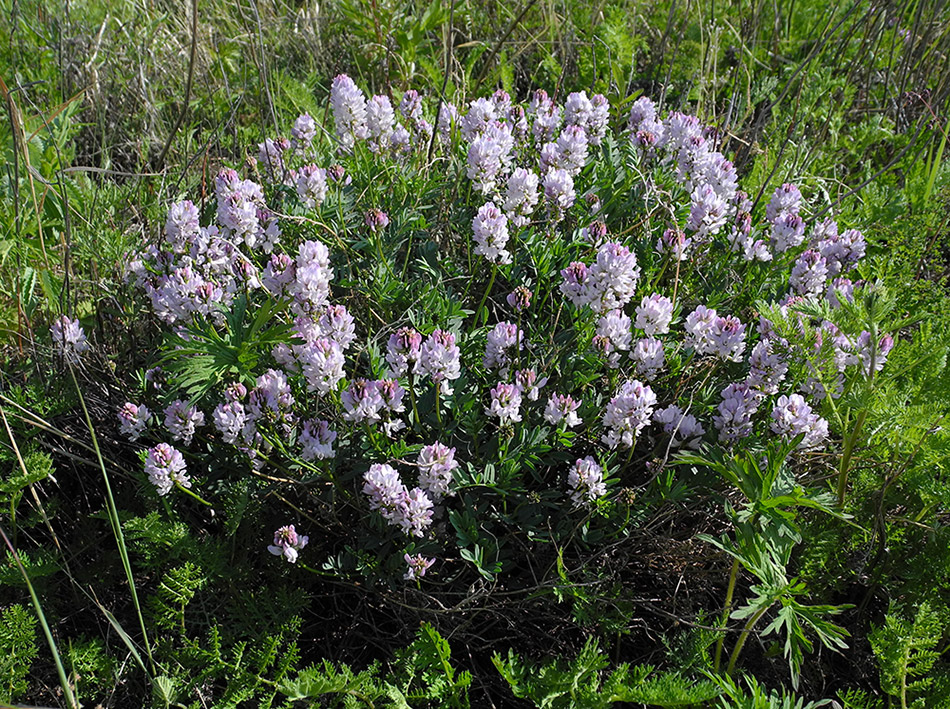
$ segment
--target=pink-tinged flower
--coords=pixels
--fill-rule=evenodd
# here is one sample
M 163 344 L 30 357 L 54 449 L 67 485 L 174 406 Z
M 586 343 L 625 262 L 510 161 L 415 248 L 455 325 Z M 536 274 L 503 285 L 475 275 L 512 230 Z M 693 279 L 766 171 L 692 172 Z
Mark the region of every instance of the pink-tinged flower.
M 315 121 L 309 114 L 305 113 L 299 116 L 295 121 L 291 133 L 295 146 L 298 150 L 302 150 L 310 146 L 317 133 Z
M 520 408 L 522 401 L 522 394 L 520 389 L 513 384 L 499 383 L 491 390 L 492 400 L 490 406 L 484 410 L 487 415 L 499 418 L 499 425 L 503 426 L 509 423 L 515 423 L 521 421 Z
M 81 354 L 89 349 L 88 341 L 78 319 L 72 321 L 66 316 L 62 316 L 51 326 L 51 335 L 53 343 L 60 354 L 70 363 L 79 364 Z
M 625 449 L 633 447 L 637 435 L 648 424 L 657 400 L 656 396 L 650 387 L 636 380 L 631 380 L 624 383 L 616 396 L 611 399 L 605 410 L 602 423 L 605 430 L 602 439 L 611 449 L 622 445 Z
M 429 494 L 434 502 L 438 502 L 444 497 L 454 496 L 455 492 L 451 487 L 453 480 L 453 472 L 458 469 L 459 464 L 454 458 L 456 449 L 447 447 L 437 441 L 421 449 L 417 459 L 417 464 L 419 468 L 418 486 Z
M 340 149 L 346 152 L 351 151 L 357 139 L 364 139 L 368 137 L 366 99 L 362 92 L 348 76 L 341 74 L 333 80 L 330 97 L 331 106 L 334 117 L 337 136 L 340 144 Z
M 576 506 L 583 506 L 594 502 L 606 494 L 606 485 L 603 481 L 603 469 L 592 457 L 588 456 L 581 459 L 577 459 L 568 474 L 568 485 L 571 498 Z
M 364 476 L 363 492 L 368 496 L 370 509 L 378 511 L 389 524 L 400 527 L 405 533 L 422 538 L 425 528 L 431 525 L 432 518 L 433 502 L 421 488 L 414 488 L 411 492 L 402 483 L 396 470 L 387 464 L 373 464 Z
M 632 338 L 630 318 L 620 309 L 615 309 L 607 312 L 599 318 L 596 331 L 597 335 L 594 339 L 594 345 L 607 359 L 608 366 L 612 368 L 619 368 L 620 353 L 629 351 Z
M 476 244 L 475 253 L 483 256 L 492 263 L 499 264 L 506 264 L 511 262 L 511 254 L 505 248 L 509 238 L 507 219 L 504 213 L 500 211 L 492 201 L 480 207 L 472 223 L 474 238 Z
M 473 138 L 468 150 L 467 159 L 467 176 L 473 181 L 475 188 L 483 194 L 490 194 L 496 187 L 497 183 L 503 172 L 510 164 L 514 141 L 510 127 L 496 121 L 489 124 Z
M 423 577 L 428 569 L 435 563 L 435 559 L 428 559 L 420 555 L 411 556 L 406 552 L 404 559 L 408 567 L 404 577 L 405 580 L 415 580 Z
M 329 296 L 329 285 L 334 276 L 334 272 L 329 262 L 329 251 L 323 243 L 318 241 L 308 240 L 300 244 L 297 257 L 295 262 L 294 279 L 289 286 L 289 292 L 295 299 L 296 311 L 308 312 L 318 310 L 325 305 Z
M 663 429 L 671 438 L 670 445 L 675 448 L 685 447 L 698 449 L 705 431 L 703 427 L 693 415 L 685 412 L 678 406 L 674 404 L 655 411 L 653 415 L 653 421 L 661 425 Z
M 577 176 L 583 169 L 588 159 L 588 138 L 584 128 L 577 125 L 568 125 L 563 130 L 557 141 L 555 149 L 555 166 L 564 169 L 572 176 Z
M 375 422 L 381 419 L 380 411 L 385 406 L 375 381 L 369 381 L 365 379 L 354 379 L 340 397 L 344 410 L 343 419 L 358 422 Z
M 333 457 L 334 453 L 332 445 L 337 438 L 337 432 L 330 429 L 328 420 L 311 420 L 304 422 L 299 441 L 301 448 L 301 458 L 306 461 L 317 459 L 328 459 Z
M 810 249 L 803 252 L 796 261 L 791 272 L 789 283 L 799 295 L 807 298 L 820 295 L 824 291 L 829 272 L 825 258 L 819 251 Z
M 480 98 L 470 102 L 468 113 L 461 119 L 460 126 L 463 139 L 471 142 L 497 120 L 497 109 L 495 103 L 487 98 Z
M 517 286 L 506 298 L 508 305 L 514 309 L 516 313 L 521 313 L 528 309 L 533 295 L 532 291 L 523 286 Z
M 186 464 L 182 455 L 179 451 L 165 443 L 161 443 L 148 450 L 145 462 L 145 471 L 150 481 L 156 488 L 159 495 L 163 496 L 169 493 L 176 483 L 187 488 L 191 488 L 191 482 L 186 471 Z
M 599 248 L 595 262 L 589 268 L 582 263 L 576 261 L 560 273 L 565 279 L 559 288 L 577 308 L 588 304 L 595 313 L 604 313 L 611 310 L 623 308 L 633 296 L 640 275 L 640 271 L 636 257 L 627 247 L 615 242 L 608 242 Z
M 692 241 L 684 232 L 674 229 L 666 229 L 658 240 L 656 248 L 657 252 L 664 255 L 669 254 L 674 261 L 684 261 L 687 257 Z
M 658 294 L 653 294 L 649 296 L 644 296 L 636 310 L 636 319 L 633 325 L 649 336 L 668 333 L 673 314 L 673 304 L 670 299 Z
M 520 349 L 523 338 L 523 334 L 514 323 L 502 322 L 495 325 L 493 329 L 488 333 L 485 352 L 482 365 L 487 369 L 500 369 L 504 377 L 512 360 L 512 354 L 516 355 Z M 513 354 L 509 350 L 514 350 Z
M 298 560 L 299 552 L 309 543 L 309 537 L 305 535 L 298 535 L 293 524 L 279 528 L 275 533 L 273 544 L 268 546 L 267 549 L 271 554 L 285 558 L 290 563 L 294 563 Z
M 712 185 L 704 184 L 697 187 L 692 194 L 690 216 L 687 222 L 687 229 L 696 233 L 697 240 L 706 241 L 711 236 L 719 233 L 729 218 L 729 209 L 727 201 L 718 194 Z
M 344 305 L 328 305 L 321 315 L 317 323 L 317 327 L 314 333 L 315 337 L 305 337 L 307 341 L 321 337 L 330 339 L 337 343 L 344 351 L 356 338 L 354 319 Z
M 182 441 L 186 446 L 190 444 L 197 427 L 205 424 L 205 415 L 188 401 L 176 400 L 165 409 L 165 416 L 164 423 L 174 440 Z
M 577 416 L 576 412 L 581 404 L 568 395 L 557 394 L 550 397 L 547 403 L 544 413 L 545 420 L 554 425 L 558 425 L 563 421 L 566 428 L 571 428 L 581 424 L 582 420 Z
M 514 382 L 524 397 L 531 401 L 536 401 L 540 395 L 540 391 L 546 384 L 549 378 L 545 377 L 539 379 L 533 367 L 528 369 L 518 370 L 514 372 Z
M 823 239 L 815 240 L 814 231 L 812 236 L 814 248 L 819 251 L 826 262 L 828 270 L 828 276 L 832 278 L 849 271 L 865 256 L 866 244 L 863 234 L 859 230 L 849 229 L 838 235 L 836 226 L 833 233 L 828 228 Z
M 132 441 L 137 440 L 142 434 L 152 414 L 145 405 L 136 405 L 129 402 L 122 406 L 118 413 L 120 432 Z
M 414 364 L 419 358 L 421 352 L 422 336 L 414 328 L 402 327 L 388 338 L 386 360 L 389 367 L 390 376 L 401 377 L 406 375 L 409 370 L 409 364 Z
M 655 104 L 651 99 L 645 96 L 641 96 L 632 104 L 628 115 L 627 124 L 628 129 L 631 133 L 635 133 L 645 121 L 654 121 L 658 118 Z
M 367 211 L 364 220 L 367 227 L 374 233 L 378 232 L 388 226 L 390 220 L 387 214 L 381 210 L 374 208 Z

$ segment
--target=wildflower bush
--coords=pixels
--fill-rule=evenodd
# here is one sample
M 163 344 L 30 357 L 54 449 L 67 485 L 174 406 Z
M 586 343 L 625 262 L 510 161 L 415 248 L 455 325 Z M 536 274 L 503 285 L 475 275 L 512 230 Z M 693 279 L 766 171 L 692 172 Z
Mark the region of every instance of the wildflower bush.
M 809 661 L 853 649 L 842 615 L 855 607 L 852 596 L 810 567 L 846 531 L 873 523 L 850 498 L 870 485 L 860 451 L 888 417 L 879 408 L 922 344 L 903 299 L 866 260 L 868 244 L 859 224 L 840 222 L 819 200 L 782 179 L 742 187 L 720 131 L 681 111 L 660 112 L 646 95 L 615 102 L 580 90 L 559 102 L 538 89 L 522 105 L 502 90 L 460 106 L 412 91 L 368 97 L 350 77 L 333 79 L 326 121 L 304 114 L 256 146 L 245 163 L 221 169 L 201 190 L 170 203 L 163 229 L 126 256 L 128 287 L 110 329 L 136 343 L 114 383 L 107 428 L 139 454 L 129 480 L 139 513 L 119 524 L 148 569 L 162 574 L 146 615 L 181 637 L 160 637 L 148 659 L 166 668 L 152 690 L 168 705 L 225 681 L 220 701 L 273 703 L 335 694 L 350 699 L 466 703 L 472 675 L 452 669 L 449 647 L 431 624 L 407 634 L 407 620 L 442 618 L 442 627 L 473 643 L 472 616 L 484 611 L 521 626 L 484 647 L 512 695 L 544 705 L 607 706 L 620 700 L 665 706 L 781 699 L 732 678 L 740 668 L 782 657 L 769 671 L 796 689 Z M 406 637 L 408 665 L 356 674 L 327 662 L 302 669 L 298 639 L 308 589 L 321 584 L 373 593 L 403 608 L 390 633 Z M 570 637 L 628 635 L 635 607 L 680 614 L 694 629 L 677 637 L 665 666 L 611 664 L 593 640 L 572 660 L 536 667 L 513 651 L 551 620 L 570 649 Z M 241 664 L 253 636 L 224 638 L 216 621 L 201 630 L 191 601 L 209 585 L 256 584 L 260 578 L 276 579 L 263 603 L 269 645 Z M 65 316 L 52 323 L 51 342 L 56 366 L 81 374 L 113 347 L 83 330 L 90 323 Z M 717 580 L 676 607 L 634 596 L 674 575 L 699 582 L 690 565 L 711 565 Z M 906 627 L 889 615 L 874 644 Z M 657 544 L 657 529 L 675 519 L 679 531 Z M 776 644 L 766 656 L 747 641 L 757 635 Z M 901 402 L 914 405 L 913 386 L 906 384 Z M 914 379 L 919 390 L 940 367 Z M 813 533 L 825 547 L 802 544 Z

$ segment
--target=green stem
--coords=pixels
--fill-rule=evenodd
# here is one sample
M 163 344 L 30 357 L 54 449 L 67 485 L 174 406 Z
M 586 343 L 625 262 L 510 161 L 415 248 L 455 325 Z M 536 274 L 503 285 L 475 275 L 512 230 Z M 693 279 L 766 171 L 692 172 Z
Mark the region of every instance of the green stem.
M 725 630 L 731 610 L 739 567 L 739 559 L 734 559 L 730 574 L 725 601 L 724 608 L 720 623 L 723 629 L 723 632 L 718 639 L 715 653 L 714 666 L 714 671 L 718 672 L 721 665 L 721 658 L 725 637 Z
M 442 421 L 440 409 L 440 393 L 441 385 L 437 382 L 435 385 L 435 408 L 437 419 L 441 433 L 442 425 Z
M 770 603 L 751 616 L 743 628 L 741 632 L 740 636 L 732 653 L 727 668 L 727 674 L 732 675 L 735 668 L 736 662 L 747 639 L 753 628 L 758 621 L 767 611 L 771 607 Z
M 479 322 L 482 309 L 486 302 L 495 280 L 497 272 L 497 265 L 493 263 L 490 279 L 487 287 L 475 314 L 475 323 L 477 328 Z
M 839 507 L 844 507 L 848 478 L 853 452 L 864 424 L 868 411 L 867 399 L 869 399 L 872 392 L 877 361 L 878 333 L 878 328 L 872 324 L 870 342 L 870 359 L 867 383 L 867 392 L 864 406 L 858 414 L 853 429 L 846 439 L 839 470 L 837 492 Z
M 411 370 L 408 374 L 408 388 L 412 409 L 415 428 L 418 429 L 421 425 L 417 407 L 416 396 L 415 396 L 413 376 Z
M 175 487 L 197 500 L 199 502 L 209 507 L 213 507 L 212 503 L 205 500 L 188 488 L 176 481 L 175 483 Z
M 138 597 L 130 561 L 125 543 L 122 527 L 113 495 L 109 478 L 90 416 L 73 368 L 69 364 L 69 370 L 84 416 L 86 424 L 89 430 L 94 450 L 104 481 L 109 518 L 129 587 L 134 607 L 138 617 L 143 640 L 152 671 L 155 672 L 155 664 L 141 606 Z

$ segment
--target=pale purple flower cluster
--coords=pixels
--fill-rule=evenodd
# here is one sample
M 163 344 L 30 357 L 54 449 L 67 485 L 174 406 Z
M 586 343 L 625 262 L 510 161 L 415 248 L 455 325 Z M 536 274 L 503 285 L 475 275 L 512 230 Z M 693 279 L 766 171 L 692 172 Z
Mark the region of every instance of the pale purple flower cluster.
M 186 464 L 182 455 L 179 451 L 165 443 L 161 443 L 148 450 L 145 461 L 145 471 L 150 481 L 156 488 L 159 495 L 163 496 L 169 493 L 176 483 L 187 488 L 191 488 L 191 482 L 186 471 Z
M 539 199 L 538 189 L 539 185 L 539 179 L 537 174 L 524 168 L 516 168 L 511 174 L 508 180 L 506 196 L 503 206 L 509 220 L 517 227 L 523 227 L 527 225 Z
M 317 459 L 328 459 L 334 456 L 333 445 L 338 435 L 335 430 L 331 430 L 329 422 L 325 420 L 304 421 L 299 441 L 301 448 L 301 458 L 306 461 Z
M 120 432 L 132 441 L 136 441 L 143 433 L 152 414 L 145 405 L 138 405 L 128 402 L 119 409 L 118 416 Z
M 386 361 L 388 365 L 390 376 L 399 378 L 406 375 L 409 371 L 409 365 L 417 362 L 421 354 L 422 336 L 416 330 L 406 327 L 402 327 L 389 337 L 387 345 Z
M 788 370 L 788 364 L 777 354 L 772 352 L 769 340 L 763 339 L 755 345 L 749 357 L 750 371 L 746 381 L 751 387 L 769 395 L 776 394 L 779 389 L 779 384 L 783 381 Z
M 554 425 L 558 425 L 563 421 L 566 428 L 572 428 L 582 423 L 576 412 L 580 405 L 580 403 L 568 395 L 556 394 L 550 397 L 545 408 L 544 415 L 545 420 Z
M 474 183 L 476 188 L 483 194 L 488 194 L 495 189 L 504 172 L 510 165 L 514 140 L 510 127 L 494 120 L 478 131 L 471 140 L 468 151 L 467 175 Z M 463 122 L 463 134 L 466 128 Z
M 313 164 L 309 164 L 302 167 L 297 173 L 295 186 L 299 198 L 303 204 L 312 209 L 320 207 L 327 195 L 328 189 L 326 171 Z
M 589 99 L 584 91 L 569 94 L 565 102 L 564 111 L 564 119 L 567 126 L 577 126 L 583 128 L 589 136 L 591 145 L 599 146 L 606 133 L 609 113 L 609 103 L 604 95 L 598 94 Z
M 491 262 L 497 264 L 506 264 L 511 262 L 511 255 L 505 248 L 509 238 L 507 218 L 503 212 L 497 208 L 494 202 L 488 202 L 481 207 L 473 220 L 473 231 L 476 244 L 475 253 L 483 256 Z
M 560 286 L 561 290 L 576 307 L 590 306 L 594 312 L 601 313 L 614 309 L 623 308 L 633 296 L 640 275 L 640 271 L 636 257 L 627 247 L 615 242 L 608 242 L 599 249 L 595 262 L 588 268 L 583 262 L 574 262 L 567 268 L 560 272 L 564 280 Z
M 483 362 L 483 366 L 487 369 L 500 369 L 502 376 L 506 376 L 512 360 L 510 350 L 514 350 L 516 354 L 520 349 L 524 335 L 515 324 L 508 322 L 502 322 L 495 325 L 493 329 L 488 334 Z
M 369 134 L 367 123 L 367 103 L 363 93 L 348 76 L 341 74 L 334 78 L 331 88 L 330 101 L 335 123 L 336 132 L 341 151 L 348 152 L 352 150 L 356 140 L 368 138 Z
M 803 438 L 798 447 L 802 449 L 808 449 L 816 447 L 828 437 L 828 422 L 814 413 L 801 395 L 793 394 L 789 396 L 780 396 L 772 412 L 771 430 L 776 433 L 788 439 L 803 434 Z
M 164 423 L 174 440 L 182 441 L 186 446 L 190 445 L 197 428 L 205 423 L 205 414 L 190 403 L 180 400 L 175 400 L 164 410 Z
M 374 233 L 378 233 L 387 227 L 390 221 L 387 213 L 377 208 L 368 209 L 364 217 L 364 224 Z
M 686 447 L 696 449 L 700 447 L 705 430 L 695 416 L 686 412 L 677 405 L 673 404 L 658 410 L 653 413 L 653 421 L 663 427 L 664 432 L 670 436 L 670 445 L 675 448 Z
M 316 124 L 313 118 L 309 114 L 303 113 L 295 121 L 291 133 L 295 146 L 298 150 L 302 151 L 309 147 L 315 138 L 317 133 Z
M 721 393 L 722 400 L 718 406 L 713 422 L 719 433 L 719 440 L 728 443 L 733 443 L 738 440 L 749 436 L 752 432 L 752 417 L 757 411 L 763 395 L 758 391 L 750 387 L 747 382 L 729 384 Z
M 608 367 L 619 368 L 621 353 L 629 351 L 632 338 L 631 320 L 620 308 L 609 311 L 599 318 L 593 344 L 596 349 L 607 358 Z
M 576 460 L 569 472 L 567 481 L 571 498 L 576 506 L 583 506 L 594 502 L 606 494 L 606 485 L 603 481 L 603 469 L 591 456 Z
M 544 90 L 538 90 L 533 93 L 527 113 L 533 119 L 532 132 L 536 141 L 541 144 L 552 140 L 557 133 L 562 121 L 562 109 L 548 95 Z
M 275 531 L 273 545 L 268 545 L 267 549 L 271 554 L 285 558 L 290 563 L 295 563 L 299 556 L 299 552 L 309 543 L 309 537 L 305 535 L 298 535 L 293 524 L 279 528 Z
M 89 344 L 83 329 L 78 320 L 71 320 L 66 316 L 62 316 L 52 323 L 51 334 L 52 340 L 58 352 L 69 362 L 75 364 L 79 363 L 81 354 L 89 349 Z
M 653 381 L 665 364 L 665 351 L 662 341 L 652 337 L 639 339 L 634 346 L 630 354 L 631 359 L 636 363 L 636 373 L 648 382 Z
M 460 350 L 456 344 L 455 337 L 452 333 L 438 328 L 427 338 L 421 347 L 419 357 L 414 370 L 418 373 L 430 376 L 435 383 L 440 386 L 441 392 L 447 395 L 453 392 L 448 382 L 461 377 L 460 358 Z
M 694 349 L 697 354 L 715 354 L 720 358 L 738 362 L 745 349 L 746 326 L 734 316 L 719 316 L 715 310 L 699 305 L 686 319 L 686 327 L 687 333 L 686 344 Z
M 818 250 L 810 249 L 800 254 L 793 267 L 789 279 L 789 283 L 796 293 L 804 297 L 816 297 L 824 293 L 829 271 L 825 257 Z
M 406 410 L 403 402 L 406 392 L 396 379 L 378 380 L 354 379 L 340 397 L 344 409 L 343 418 L 358 423 L 379 423 L 387 435 L 391 437 L 395 433 L 405 427 L 405 423 L 396 416 Z
M 561 220 L 566 212 L 574 203 L 576 196 L 573 179 L 568 171 L 554 166 L 546 172 L 542 180 L 545 199 L 551 219 L 556 222 Z
M 389 98 L 383 95 L 378 95 L 370 98 L 366 106 L 366 124 L 368 136 L 368 145 L 371 151 L 376 153 L 386 151 L 390 146 L 394 132 L 395 122 L 395 112 Z
M 655 293 L 649 296 L 644 296 L 639 306 L 636 307 L 636 318 L 633 325 L 649 336 L 668 333 L 673 315 L 673 302 L 668 298 Z
M 397 471 L 387 464 L 373 464 L 365 474 L 363 492 L 368 496 L 370 509 L 378 512 L 391 525 L 400 527 L 404 533 L 419 537 L 424 536 L 424 530 L 431 525 L 434 504 L 423 489 L 417 487 L 409 491 L 402 482 Z
M 866 245 L 864 237 L 860 231 L 853 229 L 846 230 L 839 234 L 837 224 L 831 220 L 826 220 L 821 230 L 816 229 L 812 237 L 813 248 L 819 252 L 826 262 L 829 278 L 833 278 L 849 271 L 864 257 L 866 250 Z
M 444 445 L 437 441 L 435 443 L 425 446 L 420 450 L 417 460 L 417 464 L 419 468 L 418 486 L 425 491 L 436 504 L 444 497 L 454 496 L 455 492 L 452 488 L 454 470 L 458 470 L 459 464 L 454 458 L 456 449 Z
M 637 380 L 629 380 L 622 385 L 616 396 L 611 399 L 604 412 L 602 423 L 605 430 L 601 439 L 611 448 L 619 447 L 632 448 L 639 432 L 648 424 L 657 401 L 657 397 L 650 387 Z
M 516 384 L 499 383 L 491 389 L 491 405 L 484 410 L 487 415 L 498 418 L 500 426 L 522 421 L 520 410 L 522 399 L 522 391 Z

